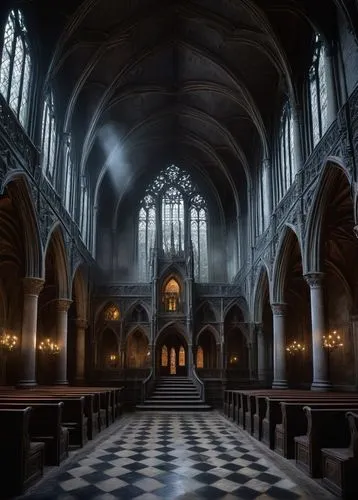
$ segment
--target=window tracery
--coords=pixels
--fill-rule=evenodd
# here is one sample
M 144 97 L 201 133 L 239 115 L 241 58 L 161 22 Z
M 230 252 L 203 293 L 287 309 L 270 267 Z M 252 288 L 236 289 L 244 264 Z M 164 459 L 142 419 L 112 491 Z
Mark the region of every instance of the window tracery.
M 177 281 L 172 277 L 165 286 L 163 295 L 164 309 L 167 312 L 177 312 L 179 308 L 180 287 Z
M 120 318 L 120 312 L 118 307 L 113 304 L 111 304 L 105 309 L 104 313 L 104 317 L 105 321 L 118 321 Z
M 139 278 L 145 281 L 149 279 L 149 271 L 151 259 L 151 250 L 157 245 L 167 254 L 184 255 L 185 243 L 190 239 L 194 257 L 194 264 L 195 278 L 199 281 L 208 281 L 208 245 L 207 241 L 208 229 L 208 217 L 205 199 L 199 194 L 191 179 L 190 175 L 173 164 L 162 170 L 147 189 L 144 197 L 140 205 L 138 221 L 138 256 Z
M 45 174 L 53 184 L 54 179 L 55 159 L 57 140 L 54 103 L 51 91 L 46 97 L 44 103 L 44 107 L 42 121 L 42 168 Z
M 25 127 L 27 120 L 29 101 L 30 81 L 32 65 L 29 44 L 28 34 L 21 11 L 16 9 L 10 12 L 5 25 L 0 66 L 0 91 L 18 118 L 21 124 Z
M 309 88 L 311 113 L 312 139 L 313 147 L 315 147 L 327 129 L 328 123 L 328 106 L 327 91 L 326 70 L 324 49 L 324 45 L 318 34 L 315 34 L 314 49 L 312 64 L 309 71 Z

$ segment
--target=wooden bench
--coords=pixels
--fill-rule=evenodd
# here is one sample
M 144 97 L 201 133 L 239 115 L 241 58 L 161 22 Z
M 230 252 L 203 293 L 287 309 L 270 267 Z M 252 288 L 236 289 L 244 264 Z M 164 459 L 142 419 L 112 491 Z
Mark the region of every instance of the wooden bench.
M 305 405 L 304 409 L 307 419 L 307 434 L 302 436 L 297 436 L 294 438 L 295 444 L 295 455 L 296 465 L 312 477 L 321 477 L 322 473 L 321 460 L 321 448 L 343 448 L 349 446 L 350 438 L 350 434 L 348 426 L 346 423 L 346 413 L 354 410 L 347 405 L 347 407 L 338 409 L 323 409 L 311 408 Z
M 296 436 L 307 434 L 307 419 L 303 409 L 307 404 L 307 399 L 306 402 L 290 402 L 286 401 L 280 403 L 281 408 L 282 420 L 282 424 L 276 424 L 274 450 L 286 458 L 294 458 L 295 447 L 294 438 Z M 324 401 L 322 400 L 309 403 L 310 408 L 327 409 L 333 409 L 346 408 L 349 404 L 353 409 L 354 405 L 358 409 L 358 401 L 356 402 L 349 399 L 343 401 L 339 400 L 329 401 Z
M 63 410 L 63 420 L 62 425 L 68 429 L 69 433 L 69 442 L 70 446 L 78 446 L 83 447 L 87 440 L 87 418 L 84 412 L 84 405 L 85 401 L 83 396 L 52 396 L 44 394 L 37 394 L 31 391 L 31 393 L 27 395 L 6 393 L 0 394 L 0 404 L 5 403 L 12 402 L 27 403 L 30 407 L 32 403 L 40 402 L 49 403 L 59 402 L 63 401 L 64 405 Z
M 67 429 L 62 426 L 62 419 L 63 403 L 31 403 L 32 412 L 30 416 L 29 431 L 31 442 L 43 442 L 45 445 L 45 465 L 59 465 L 68 455 L 69 437 Z M 27 407 L 27 403 L 20 403 L 10 402 L 8 403 L 0 403 L 0 409 L 23 409 Z
M 32 409 L 29 407 L 18 409 L 0 409 L 0 464 L 1 498 L 6 498 L 12 496 L 21 495 L 29 486 L 43 475 L 45 446 L 43 442 L 33 443 L 30 441 L 29 430 L 30 418 Z
M 358 498 L 358 413 L 348 412 L 346 417 L 350 431 L 350 442 L 348 448 L 322 448 L 322 481 L 325 486 L 336 495 L 341 496 L 345 498 L 354 499 Z

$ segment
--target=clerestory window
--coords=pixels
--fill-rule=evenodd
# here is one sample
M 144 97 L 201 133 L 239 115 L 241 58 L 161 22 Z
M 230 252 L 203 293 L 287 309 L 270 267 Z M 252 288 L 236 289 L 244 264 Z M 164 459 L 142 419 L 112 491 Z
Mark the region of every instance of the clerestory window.
M 309 92 L 310 98 L 311 120 L 312 143 L 314 148 L 324 134 L 327 129 L 328 123 L 328 108 L 327 89 L 326 70 L 324 49 L 324 45 L 318 34 L 316 34 L 314 42 L 314 49 L 312 63 L 309 72 Z
M 50 91 L 45 98 L 42 121 L 42 168 L 44 173 L 51 183 L 54 183 L 55 162 L 56 158 L 57 136 L 55 117 L 55 113 L 53 96 Z
M 29 103 L 30 81 L 32 66 L 28 34 L 22 13 L 18 8 L 10 11 L 5 26 L 2 47 L 0 70 L 0 91 L 3 96 L 23 126 L 27 125 Z

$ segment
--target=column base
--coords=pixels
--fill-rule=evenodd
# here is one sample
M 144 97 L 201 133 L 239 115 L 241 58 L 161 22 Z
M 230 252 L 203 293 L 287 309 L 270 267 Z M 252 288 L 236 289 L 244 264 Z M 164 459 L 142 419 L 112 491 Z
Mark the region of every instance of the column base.
M 311 385 L 311 391 L 329 391 L 333 389 L 332 383 L 329 381 L 320 380 L 318 381 L 313 381 Z
M 288 384 L 287 380 L 274 380 L 272 384 L 272 389 L 288 389 Z
M 57 379 L 54 383 L 54 385 L 69 385 L 69 382 L 66 380 L 58 380 L 57 382 Z
M 23 388 L 32 388 L 37 386 L 38 385 L 36 380 L 21 380 L 16 384 L 16 388 L 22 389 Z

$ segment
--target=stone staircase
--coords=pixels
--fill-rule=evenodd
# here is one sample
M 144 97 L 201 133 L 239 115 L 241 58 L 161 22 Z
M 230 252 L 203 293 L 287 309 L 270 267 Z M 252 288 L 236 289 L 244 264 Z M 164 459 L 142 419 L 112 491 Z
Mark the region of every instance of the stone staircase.
M 187 377 L 171 376 L 173 377 L 161 377 L 157 382 L 154 390 L 150 397 L 140 404 L 136 406 L 136 410 L 145 411 L 207 411 L 211 409 L 211 406 L 205 403 L 205 401 L 201 400 L 197 389 L 192 380 Z

